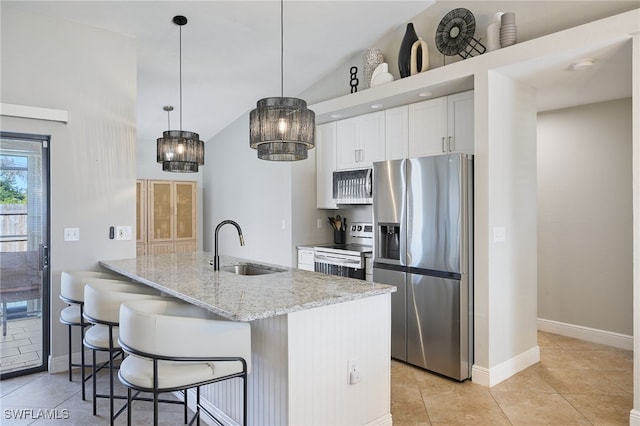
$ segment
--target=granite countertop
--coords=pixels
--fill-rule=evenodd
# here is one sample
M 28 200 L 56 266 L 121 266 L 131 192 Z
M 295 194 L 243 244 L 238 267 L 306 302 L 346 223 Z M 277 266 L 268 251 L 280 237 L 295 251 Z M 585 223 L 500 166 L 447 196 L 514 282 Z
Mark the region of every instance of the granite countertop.
M 208 310 L 228 319 L 238 321 L 251 321 L 382 294 L 396 291 L 396 287 L 359 280 L 250 261 L 232 257 L 220 256 L 221 267 L 239 263 L 263 265 L 281 270 L 282 272 L 250 276 L 237 275 L 231 272 L 215 271 L 209 263 L 214 254 L 207 252 L 189 253 L 150 255 L 129 259 L 100 261 L 101 266 Z

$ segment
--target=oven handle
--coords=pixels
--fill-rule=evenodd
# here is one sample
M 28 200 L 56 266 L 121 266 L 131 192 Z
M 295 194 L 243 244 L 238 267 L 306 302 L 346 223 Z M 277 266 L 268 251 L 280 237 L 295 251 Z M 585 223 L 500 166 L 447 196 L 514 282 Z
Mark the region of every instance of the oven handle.
M 356 265 L 358 268 L 361 264 L 361 260 L 346 259 L 342 257 L 320 254 L 316 252 L 314 261 L 321 263 L 327 263 L 344 266 Z

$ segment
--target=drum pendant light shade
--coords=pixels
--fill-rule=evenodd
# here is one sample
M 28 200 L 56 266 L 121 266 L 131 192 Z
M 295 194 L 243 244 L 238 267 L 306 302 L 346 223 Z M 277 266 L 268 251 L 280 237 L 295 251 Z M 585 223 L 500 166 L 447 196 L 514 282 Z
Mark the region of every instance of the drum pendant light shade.
M 257 103 L 257 108 L 250 112 L 250 147 L 258 150 L 258 158 L 265 160 L 278 161 L 295 161 L 307 158 L 307 150 L 314 147 L 315 135 L 315 113 L 306 108 L 306 102 L 302 99 L 287 97 L 272 97 L 260 99 Z
M 182 38 L 181 36 L 182 28 L 188 22 L 186 17 L 178 15 L 173 18 L 173 22 L 180 27 L 180 130 L 170 130 L 170 122 L 168 118 L 168 130 L 163 132 L 163 137 L 157 139 L 157 162 L 162 164 L 162 170 L 167 172 L 190 173 L 195 173 L 199 171 L 199 166 L 204 165 L 204 142 L 200 140 L 198 133 L 182 130 Z M 174 108 L 170 106 L 166 106 L 162 108 L 169 114 Z
M 157 162 L 162 163 L 163 171 L 172 172 L 198 172 L 198 165 L 204 165 L 204 142 L 200 140 L 198 134 L 190 131 L 171 130 L 163 131 L 163 137 L 157 139 Z
M 257 106 L 250 114 L 250 147 L 256 149 L 259 159 L 274 161 L 294 161 L 307 159 L 307 150 L 313 148 L 315 144 L 315 113 L 307 108 L 306 102 L 301 99 L 283 96 L 283 44 L 284 37 L 283 0 L 281 0 L 281 96 L 264 98 L 257 101 Z

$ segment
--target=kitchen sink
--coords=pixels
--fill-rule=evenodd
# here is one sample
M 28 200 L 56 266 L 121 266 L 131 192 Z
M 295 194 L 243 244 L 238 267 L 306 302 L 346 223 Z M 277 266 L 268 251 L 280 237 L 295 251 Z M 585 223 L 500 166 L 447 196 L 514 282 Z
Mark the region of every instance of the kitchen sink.
M 277 268 L 268 266 L 251 264 L 236 264 L 234 265 L 224 266 L 220 268 L 223 271 L 234 273 L 238 275 L 248 275 L 246 276 L 261 275 L 282 272 L 286 271 L 286 269 Z

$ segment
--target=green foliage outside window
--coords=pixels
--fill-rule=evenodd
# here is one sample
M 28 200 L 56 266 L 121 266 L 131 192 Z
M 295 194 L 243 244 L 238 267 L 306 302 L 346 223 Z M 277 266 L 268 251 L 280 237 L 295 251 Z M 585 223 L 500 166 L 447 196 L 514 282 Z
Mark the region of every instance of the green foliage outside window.
M 26 188 L 22 188 L 18 183 L 19 178 L 24 181 L 26 177 L 26 170 L 15 170 L 12 166 L 14 165 L 12 160 L 7 158 L 2 158 L 0 161 L 0 204 L 27 204 L 27 195 Z

